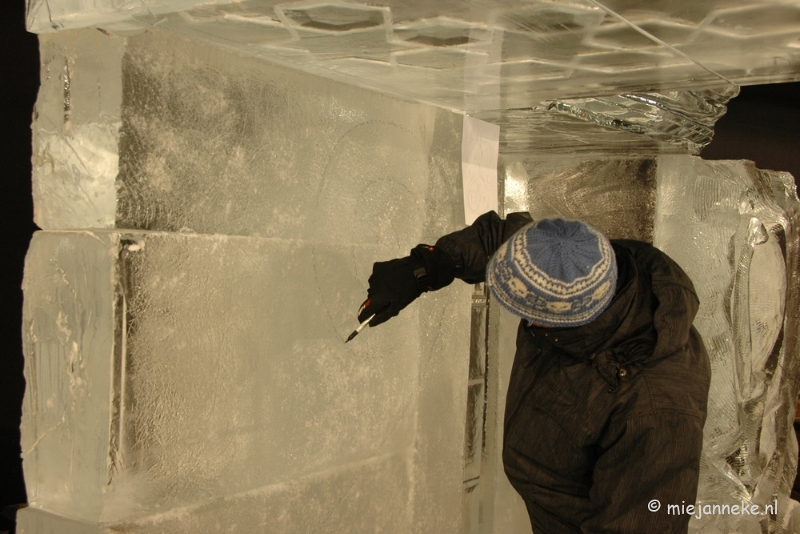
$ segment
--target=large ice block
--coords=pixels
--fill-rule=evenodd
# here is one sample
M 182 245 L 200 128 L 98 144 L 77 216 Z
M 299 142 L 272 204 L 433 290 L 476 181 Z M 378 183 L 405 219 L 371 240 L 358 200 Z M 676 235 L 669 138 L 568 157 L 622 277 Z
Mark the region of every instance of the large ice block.
M 32 532 L 56 532 L 69 520 L 84 528 L 164 524 L 164 530 L 186 528 L 210 514 L 241 514 L 243 506 L 266 499 L 275 510 L 284 499 L 317 499 L 321 516 L 344 514 L 321 488 L 351 484 L 353 514 L 367 505 L 363 531 L 385 528 L 385 518 L 423 533 L 460 529 L 468 371 L 468 288 L 421 299 L 404 317 L 340 347 L 353 322 L 373 261 L 404 255 L 418 242 L 431 242 L 463 221 L 460 179 L 461 115 L 316 78 L 170 34 L 150 33 L 124 37 L 88 30 L 43 37 L 43 83 L 36 116 L 35 197 L 38 223 L 45 228 L 91 228 L 88 232 L 42 233 L 32 243 L 26 278 L 28 388 L 23 435 L 31 508 L 22 515 Z M 93 155 L 109 172 L 83 171 L 83 152 L 74 165 L 64 155 L 96 138 L 89 130 L 108 132 L 109 151 Z M 287 531 L 303 531 L 314 516 L 289 515 L 280 520 Z M 267 513 L 235 522 L 247 528 L 274 521 Z M 389 478 L 380 492 L 364 482 L 376 471 Z M 73 397 L 71 357 L 83 365 L 79 379 Z
M 121 122 L 120 108 L 122 96 L 121 67 L 124 39 L 107 36 L 97 30 L 60 35 L 55 39 L 43 38 L 40 42 L 41 82 L 33 119 L 33 172 L 34 220 L 40 228 L 73 228 L 109 226 L 113 224 L 116 205 L 116 178 L 119 172 L 119 141 Z
M 421 197 L 437 198 L 439 184 L 459 184 L 461 115 L 317 78 L 174 35 L 150 32 L 131 37 L 116 37 L 92 29 L 42 36 L 42 82 L 34 125 L 34 196 L 37 224 L 44 229 L 114 227 L 273 237 L 328 239 L 367 231 L 373 240 L 402 235 L 422 219 Z M 367 201 L 384 208 L 371 213 L 359 208 Z M 369 214 L 370 228 L 351 223 Z M 338 217 L 344 209 L 352 218 Z
M 694 324 L 703 337 L 711 362 L 712 374 L 698 496 L 699 504 L 758 505 L 759 514 L 712 514 L 692 519 L 691 532 L 780 532 L 788 521 L 797 521 L 797 512 L 788 496 L 797 470 L 797 444 L 792 428 L 800 376 L 798 339 L 800 293 L 797 279 L 799 206 L 793 178 L 786 173 L 757 170 L 750 161 L 712 162 L 686 156 L 666 156 L 659 159 L 654 242 L 678 262 L 693 280 L 701 304 Z M 765 507 L 772 504 L 771 514 Z
M 389 0 L 378 4 L 361 2 L 285 3 L 280 0 L 213 1 L 200 4 L 195 0 L 153 0 L 148 2 L 108 0 L 37 0 L 28 4 L 28 28 L 40 34 L 60 29 L 96 26 L 115 31 L 156 27 L 161 31 L 176 32 L 212 41 L 248 54 L 379 91 L 469 112 L 532 107 L 543 101 L 558 98 L 593 97 L 636 91 L 661 91 L 718 85 L 774 82 L 798 79 L 797 27 L 800 15 L 798 0 L 742 1 L 629 2 L 620 0 L 530 1 L 433 2 L 417 0 Z
M 413 528 L 410 511 L 397 504 L 406 502 L 411 488 L 407 474 L 408 465 L 404 458 L 392 455 L 382 457 L 236 495 L 123 523 L 91 526 L 50 514 L 32 513 L 27 509 L 19 512 L 17 530 L 20 534 L 34 532 L 51 532 L 59 534 L 115 534 L 121 532 L 133 534 L 170 534 L 208 532 L 266 532 L 280 534 L 294 534 L 301 532 L 412 532 Z
M 317 502 L 318 515 L 293 513 L 283 520 L 288 531 L 340 513 L 340 487 L 352 487 L 349 506 L 368 509 L 363 531 L 413 523 L 424 531 L 451 530 L 460 524 L 463 436 L 467 371 L 467 307 L 454 306 L 469 288 L 433 295 L 378 330 L 362 333 L 357 343 L 343 344 L 362 296 L 362 282 L 380 248 L 376 245 L 317 243 L 293 240 L 106 231 L 36 233 L 26 262 L 24 327 L 28 385 L 23 418 L 24 468 L 31 507 L 90 525 L 166 523 L 179 509 L 200 522 L 206 509 L 234 514 L 249 502 L 265 502 L 270 508 L 297 507 L 300 498 Z M 265 522 L 269 516 L 260 513 L 236 523 L 243 528 Z M 435 344 L 423 339 L 436 331 Z M 191 522 L 179 522 L 184 533 Z

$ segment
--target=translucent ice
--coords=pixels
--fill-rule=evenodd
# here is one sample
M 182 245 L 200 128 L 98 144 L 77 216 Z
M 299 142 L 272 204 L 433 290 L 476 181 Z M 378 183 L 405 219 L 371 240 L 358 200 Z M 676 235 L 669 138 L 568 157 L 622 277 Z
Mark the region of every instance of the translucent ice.
M 505 212 L 528 211 L 536 218 L 556 217 L 560 216 L 581 219 L 601 229 L 611 238 L 634 239 L 651 242 L 653 233 L 653 217 L 656 195 L 656 161 L 651 158 L 582 157 L 532 156 L 523 159 L 516 156 L 504 157 L 501 166 L 504 174 Z
M 70 520 L 87 529 L 122 525 L 150 532 L 155 520 L 169 533 L 213 513 L 238 515 L 243 529 L 273 521 L 267 515 L 242 516 L 242 508 L 256 501 L 273 510 L 309 497 L 318 504 L 318 515 L 293 513 L 280 520 L 287 532 L 302 530 L 321 517 L 347 517 L 329 488 L 348 483 L 353 511 L 365 505 L 364 530 L 384 529 L 386 520 L 432 532 L 457 531 L 460 525 L 468 390 L 468 287 L 418 300 L 411 312 L 343 348 L 374 260 L 401 256 L 419 242 L 431 242 L 463 221 L 460 181 L 461 115 L 325 80 L 171 34 L 147 33 L 123 38 L 87 30 L 43 36 L 43 82 L 36 121 L 35 199 L 38 223 L 48 229 L 87 228 L 91 231 L 41 233 L 33 240 L 26 273 L 26 352 L 28 384 L 23 432 L 30 507 L 22 516 L 34 532 L 58 532 Z M 62 160 L 82 138 L 78 126 L 107 131 L 111 153 L 96 156 L 109 170 L 101 179 Z M 380 473 L 387 486 L 376 490 L 373 473 Z M 80 82 L 94 91 L 71 92 Z M 474 394 L 472 421 L 480 411 Z
M 36 234 L 27 259 L 25 321 L 28 387 L 23 420 L 24 465 L 31 507 L 90 524 L 119 524 L 201 504 L 232 513 L 249 500 L 263 500 L 270 507 L 308 497 L 319 504 L 321 516 L 286 520 L 287 529 L 337 513 L 341 485 L 353 487 L 353 507 L 366 506 L 376 514 L 362 519 L 371 531 L 388 520 L 441 526 L 448 532 L 459 524 L 466 387 L 467 363 L 468 316 L 464 307 L 453 306 L 468 288 L 442 294 L 402 314 L 377 332 L 362 333 L 357 343 L 342 344 L 363 290 L 361 285 L 380 247 L 360 244 L 338 245 L 274 239 L 98 231 Z M 422 340 L 436 331 L 435 346 Z M 424 321 L 418 312 L 421 307 L 430 313 Z M 452 500 L 449 514 L 439 507 Z M 251 519 L 257 527 L 261 513 Z
M 621 94 L 626 92 L 663 91 L 795 79 L 798 67 L 796 31 L 800 16 L 798 0 L 725 2 L 718 0 L 642 3 L 619 0 L 541 1 L 424 2 L 417 0 L 389 0 L 378 5 L 365 2 L 294 4 L 278 0 L 216 1 L 200 3 L 195 0 L 93 0 L 38 0 L 28 3 L 28 28 L 40 34 L 63 28 L 98 26 L 110 31 L 151 28 L 193 36 L 255 56 L 386 93 L 471 112 L 532 107 L 545 100 Z
M 324 80 L 169 34 L 149 33 L 127 38 L 107 36 L 97 31 L 85 30 L 42 36 L 42 81 L 34 127 L 34 194 L 37 224 L 46 229 L 113 227 L 313 239 L 349 239 L 356 234 L 385 242 L 388 236 L 402 236 L 418 231 L 425 207 L 420 198 L 441 196 L 443 187 L 456 187 L 459 183 L 461 116 L 447 111 Z M 66 116 L 64 71 L 68 67 L 70 88 L 87 87 L 92 90 L 68 93 L 72 111 Z M 365 202 L 384 206 L 375 212 L 359 208 Z M 350 218 L 330 216 L 346 210 Z M 416 214 L 403 220 L 399 213 Z
M 120 73 L 124 39 L 107 36 L 97 31 L 86 31 L 40 40 L 41 84 L 34 114 L 33 135 L 33 159 L 34 219 L 41 228 L 62 228 L 101 227 L 113 224 L 116 205 L 116 179 L 119 172 L 119 135 L 121 120 L 119 111 L 122 97 Z
M 742 502 L 761 506 L 761 515 L 714 515 L 692 520 L 691 531 L 760 531 L 761 526 L 774 533 L 791 515 L 788 495 L 797 469 L 797 448 L 792 427 L 798 391 L 798 281 L 795 274 L 798 256 L 798 200 L 791 175 L 757 170 L 750 161 L 708 162 L 696 158 L 673 156 L 659 158 L 654 243 L 673 257 L 692 278 L 700 299 L 700 308 L 695 324 L 704 339 L 711 360 L 712 374 L 698 500 L 706 503 L 737 504 Z M 764 506 L 776 500 L 778 511 L 773 517 L 763 514 Z

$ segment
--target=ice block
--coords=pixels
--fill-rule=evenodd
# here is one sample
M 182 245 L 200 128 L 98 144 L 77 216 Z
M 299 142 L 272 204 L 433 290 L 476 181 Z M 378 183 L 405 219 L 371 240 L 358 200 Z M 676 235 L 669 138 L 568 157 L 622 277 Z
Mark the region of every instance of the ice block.
M 245 529 L 280 520 L 287 531 L 301 531 L 318 517 L 348 517 L 322 488 L 350 483 L 353 514 L 365 511 L 363 530 L 381 529 L 387 520 L 431 533 L 460 529 L 469 352 L 469 287 L 420 299 L 404 318 L 363 333 L 344 349 L 339 346 L 352 329 L 373 261 L 405 255 L 416 243 L 432 241 L 463 223 L 460 177 L 461 115 L 320 79 L 172 34 L 155 33 L 121 36 L 90 30 L 43 36 L 43 85 L 37 105 L 35 192 L 38 224 L 51 230 L 88 229 L 39 233 L 32 244 L 26 277 L 28 389 L 23 442 L 31 506 L 22 516 L 30 532 L 54 532 L 76 522 L 82 529 L 142 528 L 186 529 L 212 514 L 240 515 L 248 503 L 268 501 L 272 510 L 311 497 L 319 502 L 318 516 L 293 513 L 279 520 L 266 513 L 236 521 Z M 107 173 L 76 172 L 64 155 L 94 139 L 89 129 L 108 132 L 108 153 L 94 153 Z M 68 388 L 70 373 L 83 370 L 76 395 Z M 384 491 L 369 485 L 374 472 L 386 477 Z M 44 336 L 39 330 L 60 332 L 66 324 L 73 337 Z M 369 414 L 392 424 L 387 429 L 369 418 Z M 368 349 L 382 338 L 384 350 Z
M 34 196 L 37 225 L 46 229 L 116 227 L 274 237 L 322 239 L 319 228 L 326 230 L 325 238 L 368 232 L 371 240 L 402 234 L 422 220 L 420 196 L 437 197 L 436 185 L 426 193 L 426 183 L 451 185 L 459 183 L 461 115 L 324 80 L 173 35 L 149 32 L 131 37 L 116 37 L 92 29 L 42 36 L 42 82 L 34 125 Z M 374 202 L 383 209 L 370 213 L 370 229 L 330 215 L 351 209 L 358 219 L 360 202 Z M 400 212 L 417 214 L 401 221 Z
M 23 454 L 31 514 L 47 524 L 39 509 L 88 526 L 138 528 L 148 532 L 172 532 L 171 521 L 184 531 L 209 512 L 234 514 L 257 501 L 276 510 L 298 508 L 286 517 L 275 511 L 276 522 L 290 532 L 342 513 L 342 521 L 357 509 L 368 510 L 361 518 L 364 530 L 415 524 L 417 528 L 459 528 L 466 393 L 468 329 L 467 307 L 456 306 L 467 287 L 427 298 L 380 329 L 363 332 L 356 343 L 343 344 L 362 296 L 362 283 L 381 247 L 375 245 L 318 243 L 294 240 L 95 230 L 74 232 L 40 232 L 35 235 L 26 263 L 24 321 L 27 388 L 23 422 Z M 234 522 L 242 529 L 267 524 L 273 515 L 263 510 Z M 301 505 L 307 498 L 319 508 L 315 515 Z M 339 510 L 343 498 L 353 510 Z M 423 341 L 436 331 L 435 342 Z
M 747 532 L 763 529 L 779 533 L 786 522 L 797 520 L 789 495 L 797 467 L 797 445 L 792 426 L 798 392 L 798 282 L 796 274 L 798 251 L 798 198 L 792 177 L 786 173 L 757 170 L 751 161 L 707 161 L 686 156 L 659 157 L 654 243 L 675 259 L 692 279 L 701 302 L 695 325 L 703 337 L 711 360 L 712 376 L 697 502 L 712 504 L 758 505 L 761 514 L 718 514 L 692 519 L 691 532 L 710 532 L 732 530 Z M 772 505 L 773 514 L 765 513 L 767 505 Z
M 561 156 L 531 155 L 524 159 L 515 154 L 502 157 L 501 166 L 503 171 L 504 207 L 506 213 L 529 211 L 534 218 L 562 217 L 582 220 L 602 230 L 609 238 L 635 239 L 652 243 L 653 229 L 653 216 L 656 199 L 656 158 L 632 158 L 585 156 L 565 157 Z

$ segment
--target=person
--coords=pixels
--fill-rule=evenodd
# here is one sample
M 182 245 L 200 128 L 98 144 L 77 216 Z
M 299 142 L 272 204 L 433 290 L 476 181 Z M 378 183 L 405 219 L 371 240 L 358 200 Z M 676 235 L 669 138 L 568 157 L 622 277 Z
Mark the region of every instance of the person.
M 700 305 L 691 281 L 673 259 L 647 243 L 630 240 L 610 240 L 586 223 L 561 219 L 534 221 L 528 213 L 512 213 L 504 220 L 491 211 L 479 217 L 472 225 L 441 238 L 433 245 L 418 245 L 407 257 L 375 263 L 369 281 L 368 296 L 358 313 L 360 323 L 372 315 L 371 328 L 393 317 L 424 292 L 441 289 L 457 278 L 469 283 L 486 282 L 495 301 L 521 319 L 505 408 L 503 462 L 507 478 L 525 501 L 534 534 L 589 533 L 687 533 L 690 515 L 680 515 L 667 506 L 695 503 L 711 367 L 701 337 L 691 324 Z

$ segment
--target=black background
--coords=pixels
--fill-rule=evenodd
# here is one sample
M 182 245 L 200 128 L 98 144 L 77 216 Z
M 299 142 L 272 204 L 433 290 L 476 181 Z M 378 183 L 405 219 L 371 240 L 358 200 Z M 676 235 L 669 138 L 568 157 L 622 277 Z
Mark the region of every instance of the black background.
M 26 501 L 20 458 L 19 427 L 24 386 L 21 340 L 22 277 L 24 257 L 32 234 L 35 230 L 31 192 L 31 117 L 38 87 L 39 66 L 37 37 L 25 31 L 23 0 L 12 0 L 6 7 L 0 20 L 2 41 L 0 95 L 2 162 L 0 169 L 2 211 L 0 215 L 3 239 L 0 243 L 2 292 L 0 298 L 3 314 L 0 321 L 0 495 L 0 509 Z M 744 87 L 740 95 L 730 103 L 727 114 L 717 124 L 714 140 L 701 154 L 706 159 L 749 159 L 755 161 L 759 168 L 788 171 L 797 179 L 800 175 L 800 82 Z M 0 516 L 0 533 L 12 527 L 12 522 Z

